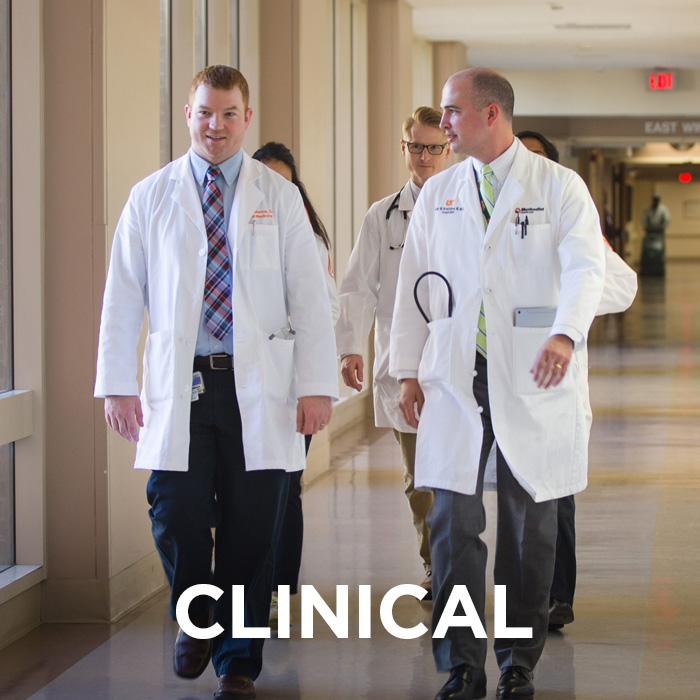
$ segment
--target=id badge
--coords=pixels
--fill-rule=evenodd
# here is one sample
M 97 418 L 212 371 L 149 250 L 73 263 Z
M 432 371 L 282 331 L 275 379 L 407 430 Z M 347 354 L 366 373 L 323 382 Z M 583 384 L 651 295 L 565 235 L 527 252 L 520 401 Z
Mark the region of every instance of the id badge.
M 193 373 L 191 397 L 191 401 L 199 401 L 199 395 L 205 392 L 205 387 L 202 374 L 199 370 Z

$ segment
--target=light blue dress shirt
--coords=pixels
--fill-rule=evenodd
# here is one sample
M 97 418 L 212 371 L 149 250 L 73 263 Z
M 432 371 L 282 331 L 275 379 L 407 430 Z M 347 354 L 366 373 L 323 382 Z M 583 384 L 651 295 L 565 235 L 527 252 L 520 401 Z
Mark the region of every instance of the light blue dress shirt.
M 243 158 L 243 151 L 239 150 L 235 155 L 220 164 L 221 174 L 217 176 L 216 182 L 222 194 L 224 209 L 224 222 L 225 230 L 228 231 L 229 223 L 233 200 Z M 203 301 L 195 352 L 196 356 L 205 356 L 215 354 L 233 354 L 233 335 L 232 331 L 222 340 L 215 338 L 205 327 L 204 302 Z M 191 169 L 195 180 L 200 199 L 202 201 L 206 179 L 206 173 L 211 164 L 190 149 L 189 153 Z M 232 265 L 233 259 L 229 241 L 227 236 L 227 254 Z M 229 285 L 232 285 L 232 266 L 229 271 Z

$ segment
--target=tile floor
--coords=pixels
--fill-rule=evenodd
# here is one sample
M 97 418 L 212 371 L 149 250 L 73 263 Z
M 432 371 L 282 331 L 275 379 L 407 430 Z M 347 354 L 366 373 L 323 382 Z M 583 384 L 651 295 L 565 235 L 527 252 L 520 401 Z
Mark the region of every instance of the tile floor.
M 597 319 L 591 332 L 591 391 L 594 413 L 588 490 L 577 496 L 578 574 L 575 623 L 550 636 L 536 674 L 537 700 L 648 700 L 660 698 L 698 699 L 700 691 L 700 389 L 700 262 L 669 265 L 666 279 L 641 279 L 638 299 L 625 315 Z M 317 616 L 312 639 L 301 639 L 298 595 L 293 599 L 291 638 L 267 641 L 264 671 L 257 684 L 259 700 L 431 700 L 445 677 L 434 672 L 428 634 L 413 640 L 395 639 L 380 624 L 379 605 L 383 594 L 397 584 L 420 582 L 422 574 L 401 482 L 399 450 L 391 434 L 364 423 L 334 441 L 332 469 L 309 486 L 304 496 L 307 532 L 302 578 L 332 602 L 337 583 L 350 586 L 350 638 L 338 640 Z M 177 627 L 167 618 L 165 594 L 159 594 L 115 625 L 45 625 L 0 652 L 0 697 L 4 700 L 209 700 L 215 684 L 212 669 L 193 682 L 178 680 L 171 672 L 172 641 Z M 429 623 L 430 605 L 402 597 L 395 607 L 395 617 L 403 627 Z M 358 639 L 358 588 L 371 583 L 372 638 Z M 487 666 L 491 698 L 499 675 L 491 653 Z M 493 496 L 489 494 L 487 542 L 493 549 Z

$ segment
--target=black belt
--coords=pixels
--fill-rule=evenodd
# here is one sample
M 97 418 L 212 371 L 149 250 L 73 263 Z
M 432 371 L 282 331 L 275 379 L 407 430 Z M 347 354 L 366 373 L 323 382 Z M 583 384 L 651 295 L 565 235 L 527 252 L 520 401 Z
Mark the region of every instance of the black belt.
M 224 354 L 215 354 L 217 355 L 201 356 L 195 356 L 193 365 L 195 370 L 231 370 L 233 367 L 233 359 L 232 355 Z

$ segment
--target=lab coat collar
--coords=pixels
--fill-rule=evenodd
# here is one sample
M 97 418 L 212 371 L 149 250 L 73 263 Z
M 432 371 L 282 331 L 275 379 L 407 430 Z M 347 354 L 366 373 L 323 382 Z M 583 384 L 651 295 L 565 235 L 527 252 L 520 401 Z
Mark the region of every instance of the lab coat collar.
M 218 166 L 221 170 L 222 174 L 229 186 L 236 180 L 239 175 L 244 152 L 240 148 L 239 151 Z M 203 188 L 206 186 L 206 174 L 212 165 L 190 148 L 188 152 L 190 157 L 191 167 L 195 176 L 199 181 Z
M 512 164 L 503 184 L 494 208 L 486 234 L 497 229 L 502 220 L 509 215 L 514 204 L 523 193 L 522 182 L 526 182 L 530 171 L 529 151 L 516 138 L 515 153 Z M 477 224 L 483 226 L 483 218 L 478 196 L 478 188 L 474 175 L 474 168 L 480 169 L 481 164 L 473 158 L 468 158 L 460 164 L 462 181 L 466 192 L 469 205 L 468 211 Z
M 510 215 L 516 202 L 522 195 L 524 190 L 522 184 L 528 181 L 530 170 L 530 152 L 516 139 L 515 155 L 497 200 L 491 219 L 491 223 L 495 227 L 499 225 L 502 220 Z
M 235 222 L 237 226 L 236 234 L 238 239 L 242 236 L 257 206 L 263 198 L 263 194 L 255 182 L 260 178 L 264 165 L 254 160 L 244 152 L 243 159 L 234 197 L 233 206 L 229 223 L 229 237 Z M 185 155 L 172 162 L 171 180 L 175 182 L 171 196 L 174 203 L 178 205 L 204 235 L 206 235 L 202 207 L 190 165 L 189 154 Z
M 237 221 L 236 237 L 239 242 L 246 231 L 259 203 L 263 200 L 264 195 L 257 182 L 261 177 L 263 169 L 267 167 L 260 162 L 253 159 L 244 152 L 242 165 L 234 197 L 229 228 L 229 237 L 231 233 L 231 225 Z M 278 222 L 278 212 L 273 212 L 273 222 Z
M 205 227 L 201 202 L 190 164 L 189 152 L 171 163 L 171 174 L 170 179 L 175 182 L 170 196 L 174 204 L 179 206 L 201 232 L 205 234 Z
M 401 211 L 412 212 L 415 203 L 414 194 L 412 188 L 412 182 L 410 179 L 401 190 L 399 199 L 398 208 Z

